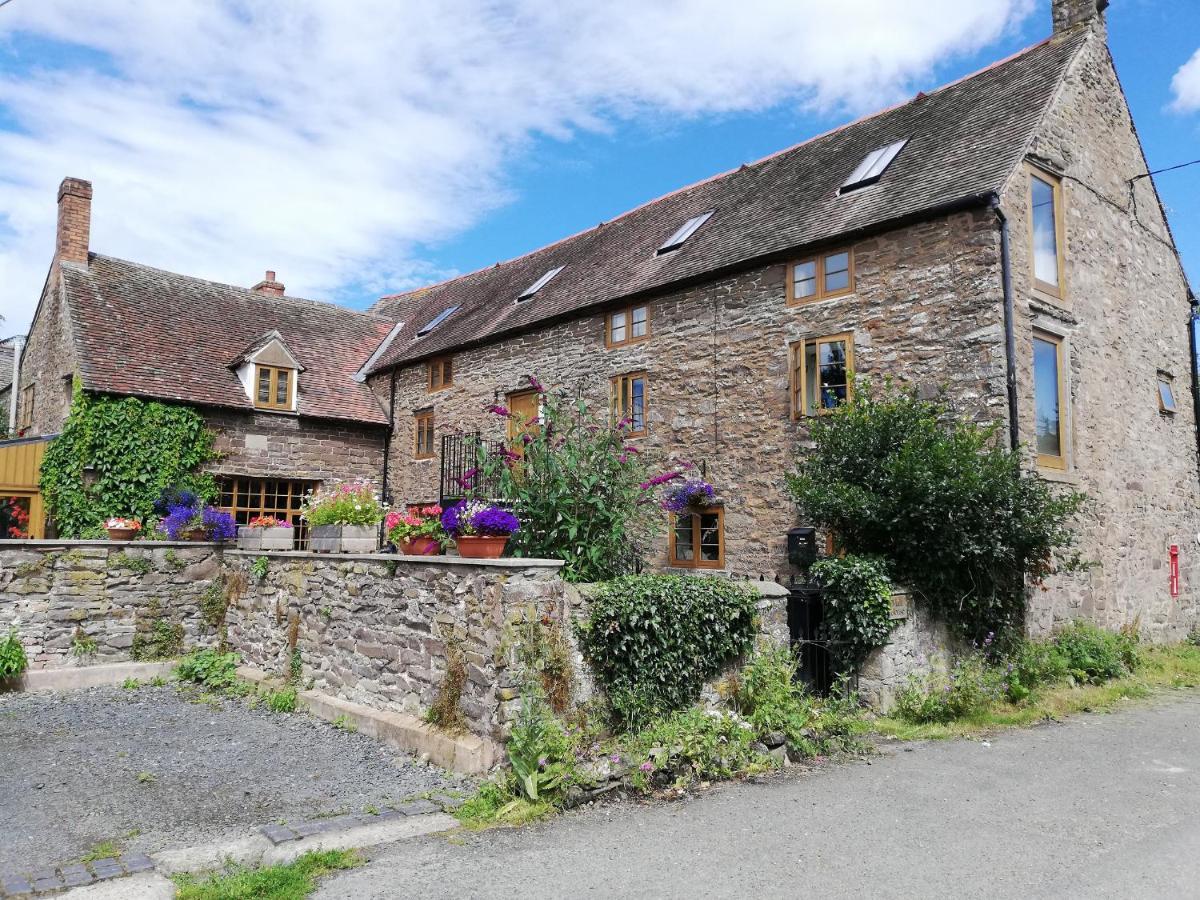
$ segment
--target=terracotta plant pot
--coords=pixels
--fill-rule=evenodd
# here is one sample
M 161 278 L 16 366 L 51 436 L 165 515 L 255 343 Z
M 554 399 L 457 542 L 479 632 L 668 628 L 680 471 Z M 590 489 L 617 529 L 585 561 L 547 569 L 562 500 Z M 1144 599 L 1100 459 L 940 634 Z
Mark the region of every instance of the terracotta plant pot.
M 208 536 L 203 528 L 194 528 L 180 533 L 180 540 L 196 542 L 204 542 L 208 540 Z
M 460 555 L 464 558 L 489 559 L 496 559 L 502 555 L 508 540 L 508 536 L 474 535 L 470 536 L 461 536 L 455 539 Z
M 129 541 L 134 539 L 137 533 L 137 529 L 129 528 L 107 528 L 108 540 L 115 541 Z
M 427 537 L 418 537 L 402 541 L 399 548 L 400 554 L 414 556 L 439 555 L 443 552 L 440 543 L 435 539 Z

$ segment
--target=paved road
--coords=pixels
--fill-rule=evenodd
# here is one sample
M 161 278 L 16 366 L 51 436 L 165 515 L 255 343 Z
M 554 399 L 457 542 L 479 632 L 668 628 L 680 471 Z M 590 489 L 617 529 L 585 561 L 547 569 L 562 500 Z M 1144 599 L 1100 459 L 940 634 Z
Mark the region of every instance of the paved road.
M 1181 695 L 1154 705 L 1001 735 L 989 741 L 932 744 L 765 785 L 730 785 L 691 802 L 645 806 L 627 803 L 565 816 L 535 827 L 467 836 L 462 844 L 434 837 L 377 852 L 368 866 L 325 883 L 319 898 L 541 897 L 1002 897 L 1107 898 L 1200 897 L 1200 696 Z

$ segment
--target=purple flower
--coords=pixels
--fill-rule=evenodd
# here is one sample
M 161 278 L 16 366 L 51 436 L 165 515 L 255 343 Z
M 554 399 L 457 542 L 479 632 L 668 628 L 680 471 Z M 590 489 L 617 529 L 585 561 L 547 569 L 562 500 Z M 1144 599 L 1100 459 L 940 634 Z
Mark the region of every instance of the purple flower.
M 639 485 L 642 490 L 649 490 L 660 485 L 683 477 L 682 472 L 673 471 L 662 473 Z
M 715 490 L 711 485 L 700 479 L 690 479 L 681 484 L 672 486 L 665 492 L 662 505 L 664 509 L 677 514 L 682 513 L 693 507 L 705 507 L 711 505 L 715 497 Z
M 618 754 L 614 754 L 610 757 L 610 761 L 614 764 L 618 764 L 621 762 L 621 758 Z
M 529 386 L 535 391 L 539 393 L 545 393 L 545 386 L 533 375 L 528 375 Z
M 654 771 L 654 766 L 651 762 L 647 761 L 640 764 L 639 769 L 643 772 L 648 773 Z
M 236 537 L 237 527 L 232 515 L 227 512 L 218 509 L 212 506 L 207 506 L 202 510 L 201 521 L 209 540 L 218 541 L 230 540 Z
M 539 769 L 545 769 L 548 763 L 547 757 L 543 756 L 538 758 L 538 765 Z
M 456 536 L 473 535 L 506 536 L 517 532 L 520 527 L 519 519 L 507 509 L 478 501 L 463 501 L 444 510 L 441 517 L 442 525 L 446 532 Z
M 492 405 L 487 408 L 487 411 L 501 417 L 507 417 L 510 415 L 510 411 L 505 407 L 501 405 Z

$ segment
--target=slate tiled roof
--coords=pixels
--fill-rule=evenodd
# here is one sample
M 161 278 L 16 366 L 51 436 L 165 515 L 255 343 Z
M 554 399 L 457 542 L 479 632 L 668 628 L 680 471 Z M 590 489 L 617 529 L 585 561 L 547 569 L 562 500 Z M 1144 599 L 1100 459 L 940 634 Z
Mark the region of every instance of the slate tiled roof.
M 367 387 L 352 378 L 395 324 L 380 316 L 299 298 L 261 294 L 247 289 L 188 277 L 102 255 L 90 254 L 88 267 L 60 262 L 85 387 L 90 390 L 250 410 L 253 406 L 230 364 L 273 329 L 304 368 L 299 380 L 298 411 L 299 415 L 386 425 L 388 416 Z
M 840 235 L 877 228 L 960 202 L 979 201 L 1000 189 L 1023 156 L 1029 138 L 1087 31 L 1043 42 L 971 76 L 737 170 L 681 190 L 633 210 L 615 220 L 510 261 L 410 293 L 381 299 L 373 309 L 403 318 L 405 327 L 371 369 L 377 371 L 464 346 L 480 343 L 601 304 L 829 241 Z M 878 183 L 840 197 L 836 190 L 870 151 L 902 139 L 909 141 Z M 655 250 L 687 219 L 710 210 L 716 211 L 678 252 L 656 257 Z M 531 300 L 516 305 L 515 297 L 551 268 L 566 267 Z M 460 308 L 425 338 L 415 332 L 442 311 L 456 305 Z

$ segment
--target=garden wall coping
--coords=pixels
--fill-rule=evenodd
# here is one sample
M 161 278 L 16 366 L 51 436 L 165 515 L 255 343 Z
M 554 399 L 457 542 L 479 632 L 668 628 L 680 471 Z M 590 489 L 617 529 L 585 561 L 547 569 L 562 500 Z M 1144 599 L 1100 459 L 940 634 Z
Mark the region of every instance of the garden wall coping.
M 132 547 L 150 549 L 171 547 L 176 548 L 213 548 L 223 545 L 213 542 L 155 540 L 116 541 L 105 539 L 0 539 L 0 549 L 23 549 L 38 550 L 55 549 L 60 547 L 83 548 Z
M 306 559 L 323 562 L 401 562 L 405 564 L 413 564 L 439 566 L 465 566 L 504 569 L 523 569 L 538 568 L 558 570 L 565 564 L 560 560 L 533 558 L 515 558 L 481 559 L 445 555 L 439 556 L 420 556 L 379 553 L 366 554 L 344 553 L 315 553 L 310 551 L 254 550 L 238 550 L 231 547 L 224 552 L 232 556 L 255 558 L 262 556 L 294 560 Z

